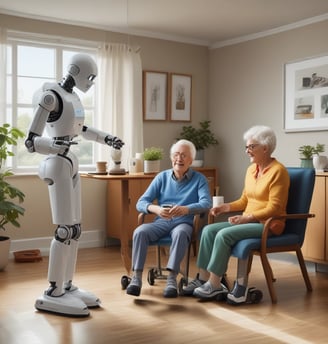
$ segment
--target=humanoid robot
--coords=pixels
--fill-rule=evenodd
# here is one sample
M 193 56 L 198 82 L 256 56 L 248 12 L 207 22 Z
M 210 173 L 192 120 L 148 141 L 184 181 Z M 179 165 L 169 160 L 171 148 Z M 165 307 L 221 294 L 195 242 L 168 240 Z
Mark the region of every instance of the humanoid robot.
M 47 156 L 39 166 L 39 175 L 48 185 L 53 224 L 57 225 L 50 248 L 48 273 L 49 287 L 35 302 L 36 309 L 65 315 L 78 316 L 89 316 L 89 308 L 100 306 L 100 300 L 91 293 L 76 287 L 72 283 L 77 256 L 78 240 L 81 234 L 81 216 L 80 177 L 78 171 L 78 159 L 70 150 L 70 146 L 78 143 L 74 140 L 80 133 L 85 139 L 108 145 L 119 151 L 124 144 L 119 138 L 109 134 L 84 125 L 84 109 L 78 96 L 73 90 L 73 86 L 86 93 L 93 84 L 97 73 L 97 67 L 94 61 L 89 55 L 77 54 L 71 58 L 66 75 L 61 83 L 45 83 L 41 89 L 35 94 L 38 100 L 33 119 L 25 143 L 29 152 L 36 152 Z M 45 129 L 50 137 L 42 136 Z

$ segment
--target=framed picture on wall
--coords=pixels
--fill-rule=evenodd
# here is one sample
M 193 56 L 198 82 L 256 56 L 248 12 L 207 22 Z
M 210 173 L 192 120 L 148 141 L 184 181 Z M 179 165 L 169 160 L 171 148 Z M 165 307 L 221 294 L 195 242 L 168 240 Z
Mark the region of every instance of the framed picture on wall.
M 328 56 L 322 56 L 285 64 L 285 109 L 284 128 L 286 132 L 309 131 L 313 131 L 328 130 Z
M 143 71 L 143 116 L 144 120 L 149 121 L 164 121 L 167 119 L 168 88 L 168 72 L 148 71 Z
M 170 121 L 182 121 L 191 122 L 191 106 L 192 84 L 192 76 L 183 74 L 170 74 Z

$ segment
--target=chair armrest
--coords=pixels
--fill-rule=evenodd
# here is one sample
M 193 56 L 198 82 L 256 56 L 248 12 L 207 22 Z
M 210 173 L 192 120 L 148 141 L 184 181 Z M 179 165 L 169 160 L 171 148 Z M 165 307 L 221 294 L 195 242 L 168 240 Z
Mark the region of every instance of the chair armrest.
M 145 213 L 139 213 L 138 216 L 138 226 L 144 223 L 145 216 L 148 214 Z
M 275 216 L 271 217 L 265 221 L 264 228 L 261 239 L 261 247 L 264 248 L 267 246 L 267 240 L 270 234 L 272 233 L 270 229 L 271 222 L 274 220 L 281 220 L 300 219 L 304 219 L 311 218 L 315 217 L 315 215 L 310 213 L 301 213 L 297 214 L 288 214 L 279 216 Z

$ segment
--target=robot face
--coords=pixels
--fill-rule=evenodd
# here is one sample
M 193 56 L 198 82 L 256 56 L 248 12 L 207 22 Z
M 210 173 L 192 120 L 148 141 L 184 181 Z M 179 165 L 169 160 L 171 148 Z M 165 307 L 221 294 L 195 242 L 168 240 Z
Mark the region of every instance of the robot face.
M 83 54 L 75 54 L 71 59 L 68 66 L 68 74 L 72 76 L 75 82 L 76 87 L 83 92 L 87 92 L 92 85 L 94 84 L 94 80 L 97 75 L 97 66 L 95 62 L 89 55 Z

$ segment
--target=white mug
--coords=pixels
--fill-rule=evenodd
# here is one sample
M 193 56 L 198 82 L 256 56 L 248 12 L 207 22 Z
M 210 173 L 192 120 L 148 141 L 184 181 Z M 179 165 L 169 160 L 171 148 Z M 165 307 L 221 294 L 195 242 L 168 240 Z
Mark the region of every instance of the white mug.
M 213 196 L 212 203 L 213 203 L 213 207 L 216 207 L 224 203 L 224 196 Z

